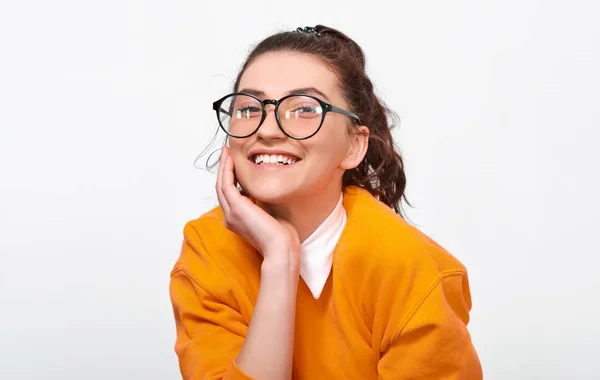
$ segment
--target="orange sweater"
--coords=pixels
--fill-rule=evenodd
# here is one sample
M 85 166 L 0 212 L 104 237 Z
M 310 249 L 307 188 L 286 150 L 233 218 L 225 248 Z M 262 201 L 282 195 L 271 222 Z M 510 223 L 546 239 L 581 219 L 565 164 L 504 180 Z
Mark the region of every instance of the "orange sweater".
M 293 360 L 293 379 L 454 379 L 477 380 L 482 378 L 482 370 L 467 329 L 471 302 L 466 270 L 460 262 L 432 240 L 398 216 L 389 208 L 363 189 L 351 187 L 345 190 L 343 203 L 348 215 L 347 224 L 335 250 L 332 270 L 320 298 L 315 300 L 303 281 L 299 280 Z M 172 272 L 170 291 L 176 323 L 177 337 L 175 346 L 183 379 L 251 379 L 234 364 L 244 342 L 259 289 L 261 255 L 238 235 L 225 228 L 221 208 L 216 208 L 186 225 L 181 255 Z

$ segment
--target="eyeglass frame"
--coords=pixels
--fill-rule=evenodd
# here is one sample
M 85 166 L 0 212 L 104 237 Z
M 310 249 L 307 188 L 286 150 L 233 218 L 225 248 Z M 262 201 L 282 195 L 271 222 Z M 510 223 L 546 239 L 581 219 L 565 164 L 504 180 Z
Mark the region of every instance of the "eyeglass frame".
M 330 104 L 313 95 L 303 94 L 290 94 L 283 97 L 278 100 L 270 99 L 265 99 L 263 100 L 252 94 L 241 92 L 236 92 L 227 95 L 213 102 L 213 109 L 216 113 L 219 124 L 222 130 L 229 136 L 233 138 L 247 138 L 257 133 L 267 117 L 266 105 L 270 104 L 275 106 L 274 111 L 277 124 L 280 130 L 287 136 L 296 140 L 305 140 L 314 136 L 321 128 L 324 122 L 327 113 L 332 112 L 344 115 L 355 119 L 360 126 L 360 120 L 358 116 L 353 113 Z M 278 112 L 279 106 L 283 101 L 291 97 L 296 97 L 299 96 L 308 97 L 317 101 L 323 110 L 321 120 L 318 128 L 310 135 L 306 137 L 300 138 L 295 137 L 286 132 L 282 125 Z M 228 112 L 221 108 L 223 101 L 230 97 L 240 95 L 249 96 L 257 100 L 262 105 L 262 117 L 255 130 L 246 136 L 235 136 L 229 133 L 222 123 L 219 117 L 220 110 L 224 110 L 226 115 Z

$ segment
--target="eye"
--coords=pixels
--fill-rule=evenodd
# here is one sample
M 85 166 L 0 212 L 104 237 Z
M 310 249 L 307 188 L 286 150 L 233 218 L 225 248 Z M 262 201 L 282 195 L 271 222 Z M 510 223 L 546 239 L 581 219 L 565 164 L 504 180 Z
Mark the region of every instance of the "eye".
M 288 110 L 286 110 L 284 114 L 286 119 L 311 118 L 322 114 L 322 107 L 309 104 L 299 104 L 295 105 Z
M 239 119 L 246 119 L 254 117 L 261 116 L 262 114 L 262 108 L 255 105 L 245 105 L 236 109 L 236 117 Z
M 293 110 L 291 111 L 296 112 L 303 112 L 318 113 L 317 107 L 308 105 L 302 105 L 304 106 L 300 106 Z
M 259 112 L 261 111 L 260 107 L 254 106 L 255 105 L 250 105 L 248 106 L 244 106 L 238 109 L 238 111 L 245 112 Z

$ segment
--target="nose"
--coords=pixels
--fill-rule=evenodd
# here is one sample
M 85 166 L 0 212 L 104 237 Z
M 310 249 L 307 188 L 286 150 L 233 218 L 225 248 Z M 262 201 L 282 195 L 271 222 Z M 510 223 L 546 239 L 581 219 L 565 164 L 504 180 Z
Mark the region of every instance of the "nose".
M 267 108 L 266 109 L 266 115 L 265 119 L 260 127 L 257 132 L 257 138 L 264 140 L 279 139 L 285 139 L 287 136 L 283 133 L 278 124 L 275 115 L 274 107 L 272 106 Z

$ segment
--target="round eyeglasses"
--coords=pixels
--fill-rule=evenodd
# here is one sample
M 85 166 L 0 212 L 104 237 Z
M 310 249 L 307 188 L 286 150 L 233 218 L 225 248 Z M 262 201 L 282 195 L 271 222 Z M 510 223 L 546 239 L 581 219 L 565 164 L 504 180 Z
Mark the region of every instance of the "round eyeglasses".
M 246 138 L 256 133 L 266 118 L 267 114 L 266 105 L 271 104 L 275 106 L 274 112 L 277 123 L 282 132 L 289 137 L 298 140 L 303 140 L 312 137 L 319 131 L 328 112 L 339 113 L 353 118 L 360 124 L 359 117 L 350 112 L 327 103 L 318 98 L 311 95 L 297 94 L 288 95 L 278 100 L 267 99 L 262 100 L 256 96 L 246 93 L 232 93 L 214 102 L 213 106 L 220 126 L 227 135 L 236 138 Z

